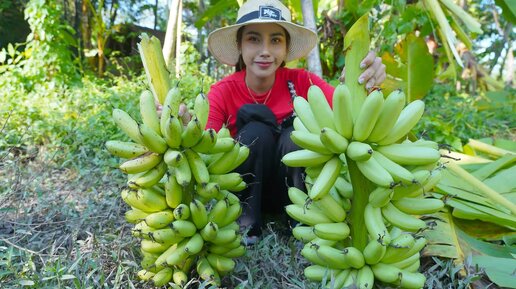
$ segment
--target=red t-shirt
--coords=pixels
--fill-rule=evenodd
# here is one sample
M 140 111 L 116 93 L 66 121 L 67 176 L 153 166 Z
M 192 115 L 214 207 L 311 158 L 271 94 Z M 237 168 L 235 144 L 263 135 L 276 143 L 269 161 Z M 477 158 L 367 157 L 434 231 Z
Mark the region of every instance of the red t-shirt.
M 236 116 L 240 107 L 245 104 L 254 103 L 245 83 L 246 70 L 242 70 L 226 77 L 211 86 L 208 96 L 210 107 L 207 128 L 212 128 L 218 131 L 225 123 L 234 137 L 237 133 L 236 128 Z M 292 100 L 288 82 L 291 81 L 294 85 L 296 95 L 306 98 L 308 90 L 311 84 L 317 85 L 321 88 L 330 104 L 334 90 L 332 86 L 316 75 L 303 69 L 292 69 L 281 67 L 276 70 L 275 81 L 273 85 L 270 97 L 266 104 L 271 110 L 275 114 L 278 125 L 285 119 L 292 115 L 293 109 Z M 257 102 L 262 103 L 269 93 L 268 92 L 262 95 L 254 95 Z

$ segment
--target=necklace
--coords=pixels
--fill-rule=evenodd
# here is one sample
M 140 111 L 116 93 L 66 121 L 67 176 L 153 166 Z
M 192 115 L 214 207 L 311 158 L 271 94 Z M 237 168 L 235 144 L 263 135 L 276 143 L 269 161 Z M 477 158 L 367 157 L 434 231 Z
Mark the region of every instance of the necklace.
M 261 103 L 257 101 L 255 95 L 254 96 L 251 90 L 247 85 L 247 83 L 246 82 L 246 87 L 250 96 L 256 105 Z M 262 104 L 266 105 L 270 97 L 272 91 L 272 87 L 271 87 L 268 92 L 266 96 L 264 101 L 260 104 Z

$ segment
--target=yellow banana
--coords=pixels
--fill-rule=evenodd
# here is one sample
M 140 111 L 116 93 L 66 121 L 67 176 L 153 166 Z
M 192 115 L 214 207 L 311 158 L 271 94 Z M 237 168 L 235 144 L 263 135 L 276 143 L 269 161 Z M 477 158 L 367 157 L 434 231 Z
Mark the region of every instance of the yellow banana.
M 336 154 L 340 154 L 345 152 L 349 143 L 348 140 L 333 129 L 328 127 L 323 127 L 321 130 L 320 136 L 320 140 L 323 145 L 330 151 Z
M 125 212 L 124 217 L 127 222 L 135 224 L 146 218 L 146 217 L 150 214 L 135 208 L 131 208 L 131 209 Z
M 162 161 L 157 165 L 153 168 L 144 173 L 140 176 L 136 178 L 129 181 L 131 183 L 135 185 L 136 187 L 147 188 L 151 187 L 157 184 L 163 177 L 167 171 L 167 165 Z
M 164 210 L 168 208 L 165 197 L 151 188 L 144 188 L 137 190 L 123 190 L 121 194 L 123 200 L 129 205 L 140 210 L 148 213 L 157 212 Z
M 197 229 L 193 222 L 186 220 L 179 220 L 175 219 L 170 225 L 171 228 L 177 232 L 179 236 L 184 237 L 190 237 L 194 235 L 196 233 Z
M 156 107 L 154 96 L 153 96 L 151 91 L 145 89 L 140 96 L 139 102 L 139 106 L 142 122 L 156 132 L 157 134 L 161 135 L 160 122 Z
M 373 207 L 377 207 L 380 208 L 386 205 L 390 202 L 392 197 L 394 193 L 393 189 L 385 187 L 378 187 L 372 191 L 369 195 L 369 202 Z
M 200 234 L 201 233 L 196 233 L 187 241 L 185 245 L 183 250 L 188 254 L 191 255 L 195 255 L 199 253 L 203 248 L 204 244 L 204 240 Z
M 357 277 L 356 280 L 356 284 L 358 289 L 369 289 L 373 288 L 374 282 L 374 274 L 371 268 L 367 265 L 363 266 L 363 267 L 358 269 Z
M 153 228 L 160 229 L 165 227 L 174 220 L 174 215 L 171 210 L 167 209 L 162 211 L 148 214 L 145 218 L 145 223 L 151 227 Z
M 127 174 L 134 174 L 143 172 L 147 171 L 151 169 L 157 165 L 162 161 L 163 157 L 162 155 L 155 153 L 149 152 L 142 155 L 132 159 L 130 159 L 120 164 L 119 169 L 123 172 Z
M 206 165 L 198 153 L 193 150 L 189 149 L 185 149 L 184 154 L 188 162 L 191 172 L 194 177 L 194 178 L 198 184 L 206 184 L 208 183 L 210 178 L 210 174 L 207 169 Z
M 206 257 L 211 266 L 221 274 L 224 274 L 229 272 L 233 270 L 236 264 L 235 261 L 230 258 L 219 255 L 214 254 L 209 252 L 206 256 Z
M 349 236 L 350 230 L 349 226 L 343 222 L 338 223 L 320 223 L 313 226 L 313 232 L 317 237 L 330 240 L 335 240 L 337 241 L 346 239 Z
M 204 129 L 201 126 L 201 124 L 197 116 L 194 115 L 190 121 L 188 123 L 184 129 L 181 136 L 181 146 L 185 148 L 189 148 L 195 146 L 201 140 L 203 133 Z
M 176 268 L 174 271 L 172 279 L 174 283 L 174 284 L 178 285 L 182 288 L 184 287 L 187 282 L 188 282 L 189 278 L 186 272 L 180 269 Z
M 219 228 L 218 230 L 218 226 L 216 223 L 209 221 L 211 222 L 207 222 L 205 226 L 200 230 L 200 233 L 204 240 L 207 241 L 212 241 L 217 235 Z
M 159 287 L 166 285 L 172 278 L 173 272 L 174 269 L 170 267 L 165 267 L 154 275 L 152 278 L 152 280 L 154 284 L 154 286 Z
M 310 167 L 319 165 L 325 163 L 333 157 L 333 154 L 323 154 L 315 152 L 308 150 L 304 149 L 290 152 L 283 156 L 282 161 L 285 165 L 292 167 Z
M 364 259 L 367 264 L 372 265 L 379 263 L 382 259 L 386 253 L 387 247 L 384 243 L 382 237 L 377 237 L 379 238 L 371 239 L 366 246 L 363 251 Z
M 182 126 L 181 120 L 173 115 L 169 115 L 169 116 L 166 121 L 163 128 L 162 134 L 168 146 L 173 149 L 177 149 L 180 147 L 181 143 L 181 137 L 183 129 L 183 124 Z M 164 116 L 161 117 L 164 118 Z
M 387 170 L 378 163 L 375 158 L 371 158 L 366 161 L 360 161 L 356 163 L 358 168 L 363 175 L 372 182 L 380 186 L 386 187 L 390 187 L 394 182 L 392 177 Z
M 137 157 L 149 151 L 146 147 L 140 144 L 132 142 L 127 142 L 115 140 L 110 140 L 105 143 L 106 149 L 113 155 L 119 157 L 129 159 Z
M 323 167 L 321 172 L 318 176 L 310 190 L 308 196 L 313 200 L 318 200 L 322 198 L 327 195 L 330 189 L 334 184 L 337 178 L 340 174 L 340 172 L 342 165 L 342 161 L 336 156 L 326 162 Z
M 286 211 L 288 215 L 294 219 L 299 221 L 304 224 L 312 226 L 319 223 L 329 223 L 333 221 L 327 217 L 324 212 L 320 210 L 313 207 L 309 208 L 305 208 L 302 206 L 291 204 L 286 206 Z
M 333 112 L 321 88 L 317 86 L 312 84 L 309 88 L 307 94 L 307 100 L 319 127 L 327 127 L 335 129 L 334 121 Z
M 373 207 L 371 204 L 367 204 L 364 210 L 364 217 L 365 225 L 369 234 L 372 239 L 382 238 L 382 239 L 386 245 L 390 243 L 391 239 L 390 235 L 387 229 L 383 220 L 381 209 Z
M 335 200 L 331 195 L 327 194 L 327 195 L 316 201 L 315 200 L 315 204 L 320 211 L 330 219 L 334 222 L 342 222 L 345 220 L 346 216 L 346 212 Z
M 204 93 L 200 92 L 196 97 L 194 103 L 194 113 L 199 119 L 200 124 L 203 131 L 206 127 L 209 111 L 209 104 L 207 96 Z
M 392 202 L 394 206 L 404 213 L 415 215 L 430 214 L 437 212 L 444 207 L 444 203 L 442 200 L 433 198 L 401 198 Z
M 144 123 L 138 125 L 139 133 L 140 133 L 140 137 L 144 145 L 151 151 L 156 153 L 163 154 L 168 149 L 168 145 L 164 139 L 157 133 L 151 128 L 149 127 Z
M 293 103 L 294 107 L 294 111 L 296 115 L 301 121 L 304 126 L 312 133 L 319 134 L 320 132 L 320 127 L 316 119 L 308 101 L 302 97 L 298 96 L 294 98 Z
M 344 137 L 349 140 L 351 139 L 353 132 L 353 122 L 351 110 L 351 94 L 348 88 L 344 83 L 339 83 L 336 87 L 334 91 L 333 98 L 333 110 L 336 130 Z
M 329 154 L 333 153 L 321 142 L 321 140 L 318 134 L 313 133 L 306 131 L 293 130 L 290 137 L 295 144 L 302 148 L 321 153 L 325 154 Z
M 393 144 L 385 146 L 381 146 L 377 148 L 378 151 L 391 160 L 401 165 L 424 165 L 434 163 L 438 161 L 441 157 L 440 152 L 432 148 L 427 147 L 423 146 L 416 146 L 409 144 Z
M 352 160 L 357 161 L 365 161 L 371 158 L 373 151 L 372 147 L 368 144 L 363 142 L 353 141 L 348 146 L 346 151 L 346 155 Z
M 412 232 L 416 232 L 426 227 L 426 223 L 422 220 L 415 217 L 411 215 L 404 213 L 395 207 L 392 203 L 388 203 L 387 205 L 381 208 L 382 214 L 387 221 L 393 225 L 404 230 Z
M 218 137 L 217 133 L 214 129 L 210 128 L 211 129 L 204 130 L 202 134 L 201 138 L 197 144 L 191 148 L 193 150 L 199 153 L 209 153 L 209 152 L 215 145 L 217 141 Z
M 112 117 L 117 125 L 130 139 L 139 144 L 143 144 L 142 140 L 139 133 L 138 124 L 128 113 L 120 109 L 115 108 L 112 113 Z
M 303 243 L 307 243 L 311 241 L 317 237 L 314 232 L 314 228 L 311 226 L 306 226 L 298 225 L 292 229 L 292 233 L 294 237 L 298 240 L 302 241 Z
M 372 157 L 376 159 L 377 162 L 389 172 L 395 181 L 401 181 L 407 183 L 411 182 L 414 178 L 413 174 L 409 170 L 395 162 L 386 157 L 378 151 L 373 151 Z
M 353 139 L 360 142 L 365 141 L 369 136 L 373 129 L 382 109 L 384 101 L 383 94 L 380 90 L 373 90 L 365 99 L 361 107 L 357 117 L 354 124 L 353 131 Z
M 165 197 L 167 205 L 171 208 L 176 208 L 182 202 L 183 198 L 183 188 L 177 181 L 175 175 L 172 174 L 167 176 L 167 179 L 165 183 Z
M 380 140 L 376 142 L 380 145 L 386 145 L 391 144 L 397 141 L 403 137 L 410 132 L 410 131 L 417 123 L 422 116 L 424 111 L 424 102 L 421 100 L 415 100 L 408 104 L 401 112 L 396 122 L 392 128 L 386 136 Z
M 391 130 L 395 124 L 399 116 L 405 105 L 405 95 L 402 90 L 398 89 L 390 93 L 385 100 L 380 113 L 372 131 L 367 139 L 368 142 L 376 142 L 384 138 Z

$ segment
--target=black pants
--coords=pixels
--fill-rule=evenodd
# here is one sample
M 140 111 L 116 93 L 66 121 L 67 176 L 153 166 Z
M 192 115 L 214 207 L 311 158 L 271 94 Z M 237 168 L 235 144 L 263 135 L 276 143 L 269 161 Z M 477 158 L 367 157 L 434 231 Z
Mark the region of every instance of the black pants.
M 248 158 L 236 171 L 245 175 L 244 179 L 248 184 L 248 188 L 240 192 L 239 195 L 243 208 L 243 212 L 239 221 L 241 226 L 249 229 L 249 235 L 260 235 L 263 221 L 262 216 L 262 212 L 284 213 L 284 206 L 290 203 L 287 191 L 288 187 L 295 186 L 301 189 L 305 190 L 303 179 L 304 168 L 295 168 L 287 167 L 281 162 L 281 158 L 287 153 L 300 148 L 290 140 L 290 134 L 293 129 L 291 124 L 285 127 L 277 128 L 272 127 L 268 124 L 258 120 L 251 120 L 241 126 L 236 137 L 240 143 L 249 147 L 250 153 Z

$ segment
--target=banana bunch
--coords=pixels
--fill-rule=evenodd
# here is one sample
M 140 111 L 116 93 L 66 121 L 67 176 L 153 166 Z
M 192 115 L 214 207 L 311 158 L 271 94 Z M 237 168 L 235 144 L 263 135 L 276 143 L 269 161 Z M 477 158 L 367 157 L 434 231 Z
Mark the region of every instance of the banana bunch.
M 241 175 L 232 171 L 247 159 L 250 150 L 233 139 L 226 127 L 217 132 L 212 129 L 205 129 L 209 107 L 206 97 L 201 93 L 196 97 L 191 120 L 185 126 L 178 115 L 180 100 L 180 92 L 177 86 L 169 90 L 164 101 L 161 116 L 157 112 L 152 91 L 145 91 L 141 94 L 139 103 L 141 122 L 138 122 L 123 110 L 113 109 L 113 117 L 117 125 L 132 141 L 111 140 L 106 142 L 106 148 L 113 155 L 126 159 L 120 164 L 119 169 L 128 175 L 126 188 L 121 191 L 121 197 L 130 208 L 125 214 L 126 221 L 133 224 L 132 235 L 141 239 L 142 269 L 138 274 L 139 279 L 152 281 L 156 287 L 172 283 L 182 287 L 189 279 L 189 274 L 193 267 L 201 279 L 220 285 L 220 277 L 232 271 L 235 265 L 234 258 L 245 255 L 245 248 L 241 243 L 241 237 L 237 220 L 243 210 L 239 200 L 233 192 L 237 192 L 247 187 Z
M 329 280 L 325 287 L 344 288 L 353 285 L 359 288 L 372 288 L 375 280 L 402 288 L 422 288 L 426 280 L 425 276 L 418 272 L 420 252 L 427 242 L 417 234 L 427 228 L 427 224 L 417 216 L 438 212 L 444 205 L 442 200 L 425 197 L 425 193 L 432 189 L 442 177 L 444 167 L 439 164 L 441 156 L 437 142 L 426 140 L 409 141 L 406 136 L 423 115 L 424 103 L 418 99 L 405 106 L 405 94 L 400 90 L 393 91 L 386 98 L 380 90 L 373 91 L 367 96 L 358 113 L 352 114 L 352 96 L 346 85 L 341 83 L 335 89 L 332 106 L 327 101 L 321 89 L 314 85 L 309 88 L 307 98 L 296 97 L 293 102 L 296 117 L 293 122 L 294 128 L 290 138 L 302 149 L 284 155 L 282 161 L 288 166 L 305 168 L 306 193 L 296 188 L 289 188 L 289 197 L 292 203 L 286 206 L 287 214 L 301 223 L 292 230 L 294 237 L 304 243 L 301 254 L 313 264 L 305 269 L 305 277 L 316 282 Z M 361 183 L 354 183 L 352 174 L 360 173 L 375 189 L 369 192 L 361 213 L 367 233 L 365 243 L 353 248 L 353 221 L 348 216 L 349 210 L 357 210 L 353 205 L 355 191 Z M 350 169 L 351 165 L 356 168 L 355 173 Z

